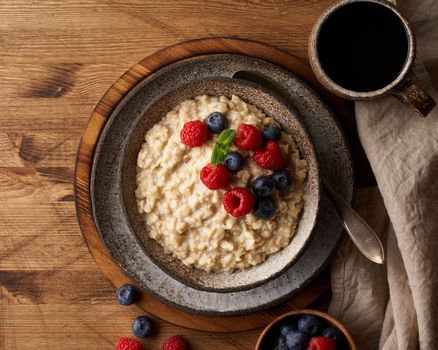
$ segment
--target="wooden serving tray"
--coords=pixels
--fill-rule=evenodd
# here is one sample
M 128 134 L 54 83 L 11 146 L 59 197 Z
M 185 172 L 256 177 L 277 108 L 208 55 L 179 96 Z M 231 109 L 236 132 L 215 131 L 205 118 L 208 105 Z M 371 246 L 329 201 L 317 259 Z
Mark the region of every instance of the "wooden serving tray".
M 98 266 L 116 287 L 126 283 L 134 284 L 110 257 L 98 232 L 93 219 L 90 196 L 90 177 L 94 151 L 101 132 L 108 118 L 121 99 L 139 82 L 150 77 L 157 71 L 165 66 L 183 59 L 199 56 L 221 53 L 243 54 L 269 61 L 291 71 L 296 75 L 304 80 L 319 93 L 336 113 L 351 126 L 352 111 L 343 100 L 324 90 L 314 77 L 309 67 L 292 55 L 267 45 L 247 40 L 228 38 L 210 38 L 185 42 L 163 49 L 139 62 L 122 75 L 108 90 L 97 105 L 83 134 L 77 156 L 75 179 L 75 196 L 78 220 L 86 243 Z M 287 301 L 276 307 L 246 315 L 221 317 L 201 316 L 175 309 L 159 301 L 150 295 L 140 290 L 141 298 L 135 303 L 145 311 L 169 322 L 184 327 L 199 330 L 223 332 L 241 331 L 259 328 L 266 325 L 281 314 L 292 309 L 298 309 L 305 308 L 326 292 L 330 286 L 330 275 L 326 273 L 319 277 L 303 290 Z

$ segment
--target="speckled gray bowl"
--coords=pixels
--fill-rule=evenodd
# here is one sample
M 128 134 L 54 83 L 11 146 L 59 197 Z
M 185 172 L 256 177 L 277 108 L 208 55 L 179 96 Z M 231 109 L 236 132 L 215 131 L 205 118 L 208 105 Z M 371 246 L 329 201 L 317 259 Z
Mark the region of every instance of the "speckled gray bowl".
M 167 273 L 182 282 L 196 289 L 220 292 L 230 292 L 249 289 L 275 278 L 294 262 L 305 247 L 311 235 L 317 216 L 320 198 L 320 190 L 318 168 L 314 149 L 310 137 L 296 115 L 295 110 L 277 97 L 274 93 L 250 82 L 228 78 L 219 77 L 205 79 L 183 86 L 164 96 L 146 110 L 136 125 L 132 128 L 124 154 L 124 159 L 122 167 L 122 189 L 126 212 L 132 227 L 147 253 L 157 265 Z M 149 237 L 143 217 L 138 213 L 135 195 L 136 181 L 136 161 L 146 132 L 178 104 L 183 101 L 200 95 L 221 96 L 231 96 L 236 93 L 245 101 L 256 106 L 267 115 L 273 118 L 281 125 L 282 129 L 294 138 L 300 150 L 302 157 L 307 160 L 309 166 L 304 203 L 301 217 L 295 234 L 288 246 L 278 252 L 271 255 L 262 263 L 256 266 L 230 273 L 209 273 L 199 269 L 188 268 L 170 254 L 165 254 L 163 248 L 155 241 Z
M 229 54 L 219 54 L 183 60 L 163 68 L 147 79 L 141 82 L 121 100 L 107 121 L 98 142 L 93 160 L 90 188 L 94 221 L 101 237 L 112 258 L 120 267 L 138 286 L 165 303 L 182 310 L 198 314 L 219 316 L 244 314 L 268 308 L 285 300 L 304 288 L 328 263 L 342 236 L 343 229 L 329 200 L 322 190 L 320 208 L 314 231 L 307 247 L 297 260 L 281 275 L 262 285 L 246 290 L 230 293 L 204 291 L 190 287 L 166 273 L 154 263 L 135 234 L 127 217 L 121 189 L 121 165 L 128 136 L 146 110 L 163 97 L 177 88 L 191 82 L 218 76 L 231 77 L 238 71 L 253 71 L 269 78 L 284 89 L 287 98 L 299 112 L 298 116 L 312 138 L 321 174 L 332 182 L 336 189 L 347 201 L 351 201 L 353 192 L 353 163 L 346 140 L 332 112 L 315 92 L 304 82 L 294 74 L 274 64 L 248 56 Z

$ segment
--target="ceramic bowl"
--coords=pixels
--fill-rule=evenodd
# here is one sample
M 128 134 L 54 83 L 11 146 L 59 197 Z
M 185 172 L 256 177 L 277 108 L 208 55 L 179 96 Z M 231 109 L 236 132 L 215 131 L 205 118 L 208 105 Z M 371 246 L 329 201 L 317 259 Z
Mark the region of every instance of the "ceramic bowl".
M 324 320 L 327 325 L 339 329 L 344 336 L 344 340 L 342 349 L 357 350 L 357 348 L 351 335 L 343 324 L 331 316 L 326 313 L 314 310 L 305 309 L 303 310 L 297 310 L 286 313 L 273 320 L 263 331 L 259 337 L 256 345 L 255 350 L 271 350 L 275 348 L 275 339 L 278 335 L 278 326 L 284 321 L 291 319 L 291 321 L 305 315 L 314 315 Z
M 122 167 L 121 185 L 126 213 L 133 229 L 148 255 L 166 273 L 183 283 L 197 289 L 218 292 L 231 292 L 249 289 L 273 279 L 280 274 L 297 259 L 310 239 L 317 216 L 320 199 L 319 169 L 311 139 L 298 118 L 294 109 L 273 92 L 268 91 L 257 85 L 252 83 L 229 78 L 218 77 L 203 80 L 185 85 L 164 96 L 144 111 L 143 115 L 131 130 L 125 151 Z M 268 257 L 266 261 L 256 266 L 231 273 L 208 273 L 198 269 L 188 268 L 171 255 L 165 254 L 163 248 L 156 242 L 148 237 L 146 224 L 138 211 L 134 192 L 136 187 L 136 160 L 146 132 L 180 102 L 204 94 L 216 96 L 221 95 L 230 96 L 235 93 L 245 101 L 256 106 L 279 123 L 284 131 L 293 136 L 299 148 L 302 155 L 309 165 L 306 192 L 302 214 L 296 233 L 289 245 L 280 251 Z

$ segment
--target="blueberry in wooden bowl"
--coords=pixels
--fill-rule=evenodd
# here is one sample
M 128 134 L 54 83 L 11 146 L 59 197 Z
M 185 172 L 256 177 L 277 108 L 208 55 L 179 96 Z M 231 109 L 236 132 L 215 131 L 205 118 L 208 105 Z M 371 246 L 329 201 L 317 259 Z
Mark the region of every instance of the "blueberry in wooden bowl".
M 295 310 L 278 317 L 267 326 L 260 335 L 256 345 L 255 350 L 358 350 L 353 339 L 345 327 L 337 320 L 328 314 L 314 310 Z

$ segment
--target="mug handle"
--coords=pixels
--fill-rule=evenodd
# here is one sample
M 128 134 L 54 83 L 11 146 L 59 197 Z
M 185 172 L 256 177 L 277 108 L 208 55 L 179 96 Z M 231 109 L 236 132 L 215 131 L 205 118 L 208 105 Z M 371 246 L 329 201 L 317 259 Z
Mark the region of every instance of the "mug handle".
M 410 107 L 422 116 L 426 117 L 436 105 L 436 103 L 432 97 L 426 92 L 422 88 L 418 87 L 412 79 L 406 79 L 399 85 L 393 90 L 393 94 L 400 100 Z

